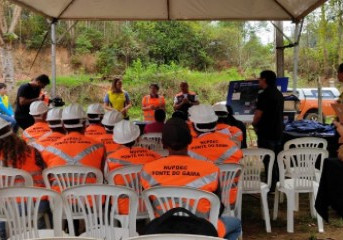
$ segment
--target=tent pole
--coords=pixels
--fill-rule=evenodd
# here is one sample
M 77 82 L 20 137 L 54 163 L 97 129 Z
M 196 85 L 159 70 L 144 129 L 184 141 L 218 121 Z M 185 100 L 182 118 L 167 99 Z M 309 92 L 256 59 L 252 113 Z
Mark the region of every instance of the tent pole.
M 51 69 L 52 73 L 51 74 L 52 81 L 51 96 L 52 98 L 56 97 L 56 30 L 55 32 L 56 27 L 56 23 L 54 20 L 51 25 L 51 66 L 52 64 Z
M 283 36 L 283 23 L 282 21 L 278 21 L 274 24 L 278 27 L 275 28 L 275 35 L 276 53 L 276 67 L 277 77 L 284 77 L 284 50 L 283 45 L 284 47 Z
M 299 41 L 298 44 L 294 46 L 293 63 L 293 94 L 296 95 L 297 82 L 298 74 L 298 70 L 299 52 Z M 299 23 L 297 22 L 295 26 L 294 35 L 294 41 L 296 42 L 300 40 L 300 37 L 298 40 L 299 28 Z

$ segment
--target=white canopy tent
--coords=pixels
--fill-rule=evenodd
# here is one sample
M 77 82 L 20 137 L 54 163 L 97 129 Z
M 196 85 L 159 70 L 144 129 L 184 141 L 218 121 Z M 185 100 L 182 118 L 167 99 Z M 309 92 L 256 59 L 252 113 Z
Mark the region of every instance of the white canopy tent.
M 327 0 L 10 0 L 13 2 L 28 8 L 49 18 L 81 20 L 179 20 L 281 20 L 290 20 L 295 22 L 299 21 L 316 8 Z
M 271 21 L 292 21 L 297 24 L 296 29 L 298 29 L 298 23 L 307 15 L 328 0 L 8 0 L 14 3 L 30 9 L 52 20 L 51 28 L 52 48 L 52 96 L 55 96 L 56 82 L 56 68 L 55 49 L 56 45 L 55 32 L 55 22 L 58 20 L 157 20 L 225 20 L 262 21 L 266 20 Z M 293 84 L 294 92 L 296 87 L 298 46 L 295 44 L 295 55 L 293 79 Z M 321 102 L 319 97 L 319 107 Z

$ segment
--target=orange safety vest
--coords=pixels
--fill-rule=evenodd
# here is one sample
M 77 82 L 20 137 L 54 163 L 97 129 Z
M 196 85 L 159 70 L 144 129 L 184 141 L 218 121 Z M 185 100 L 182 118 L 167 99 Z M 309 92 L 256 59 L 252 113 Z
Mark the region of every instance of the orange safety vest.
M 26 156 L 24 161 L 22 165 L 19 165 L 17 164 L 16 168 L 23 170 L 27 172 L 32 176 L 34 185 L 36 187 L 45 187 L 45 186 L 42 175 L 42 168 L 36 165 L 36 154 L 37 154 L 36 150 L 32 147 L 30 147 L 30 151 L 26 153 Z M 17 181 L 16 179 L 16 184 L 21 185 L 22 183 L 22 179 L 18 179 Z M 8 167 L 13 167 L 11 163 L 10 162 Z
M 147 95 L 143 97 L 142 102 L 142 106 L 144 107 L 153 106 L 157 109 L 158 108 L 162 108 L 165 104 L 165 100 L 163 96 L 157 95 L 159 96 L 155 98 L 150 95 Z M 153 122 L 155 121 L 154 114 L 155 110 L 144 110 L 143 113 L 144 117 L 144 121 L 149 122 Z
M 218 182 L 219 168 L 212 163 L 207 161 L 202 161 L 186 156 L 178 156 L 174 155 L 156 161 L 145 164 L 141 173 L 141 182 L 144 189 L 148 189 L 152 187 L 161 186 L 182 186 L 191 187 L 210 192 L 215 192 L 218 187 Z M 202 199 L 199 203 L 197 210 L 197 215 L 208 216 L 211 207 L 208 201 Z M 223 224 L 219 219 L 218 224 L 218 234 L 222 237 L 224 236 L 226 231 Z M 163 212 L 159 203 L 160 202 L 152 200 L 157 212 L 156 216 L 160 216 Z M 182 206 L 181 202 L 180 206 Z
M 134 147 L 130 148 L 123 146 L 121 146 L 118 150 L 114 152 L 107 156 L 107 162 L 109 171 L 113 170 L 117 168 L 129 165 L 136 164 L 144 164 L 158 159 L 162 157 L 157 153 L 148 149 L 140 147 Z
M 120 146 L 120 144 L 115 143 L 113 140 L 113 134 L 107 133 L 96 137 L 96 140 L 99 142 L 103 143 L 103 144 L 105 148 L 106 156 L 107 156 L 116 151 Z
M 96 124 L 91 124 L 86 128 L 85 132 L 85 136 L 98 136 L 106 134 L 106 130 L 105 129 L 102 125 Z
M 65 134 L 58 132 L 50 132 L 46 134 L 45 134 L 36 141 L 29 144 L 34 147 L 39 151 L 41 152 L 48 146 L 59 140 L 61 138 L 65 136 Z
M 196 138 L 194 138 L 191 144 L 188 149 L 188 154 L 192 157 L 201 160 L 212 160 L 215 164 L 228 163 L 239 163 L 239 162 L 243 156 L 242 152 L 237 146 L 234 142 L 226 138 L 225 135 L 217 132 L 212 132 L 206 133 L 200 135 Z
M 234 126 L 229 125 L 224 123 L 218 123 L 216 127 L 217 132 L 219 132 L 229 136 L 230 139 L 235 139 L 241 142 L 242 140 L 243 142 L 243 135 L 242 131 L 238 128 Z
M 44 122 L 36 122 L 31 126 L 23 131 L 23 133 L 22 138 L 27 142 L 32 142 L 37 140 L 45 134 L 51 131 L 50 127 L 49 127 L 48 123 Z

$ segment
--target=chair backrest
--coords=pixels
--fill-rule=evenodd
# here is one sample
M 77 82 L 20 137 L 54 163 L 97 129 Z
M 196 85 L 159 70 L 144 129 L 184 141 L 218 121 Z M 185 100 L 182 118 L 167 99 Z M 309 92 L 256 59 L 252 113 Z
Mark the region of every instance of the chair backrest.
M 145 203 L 151 220 L 155 218 L 155 213 L 159 213 L 157 214 L 160 215 L 175 207 L 182 207 L 187 209 L 196 215 L 200 217 L 204 217 L 203 214 L 199 215 L 198 209 L 199 205 L 205 201 L 209 204 L 208 212 L 208 216 L 204 216 L 217 228 L 217 223 L 219 214 L 220 204 L 220 200 L 215 194 L 193 188 L 185 187 L 155 187 L 146 190 L 142 192 L 143 198 Z
M 14 168 L 4 167 L 0 167 L 0 188 L 16 186 L 21 186 L 32 187 L 33 185 L 33 179 L 31 175 L 27 172 L 23 170 Z
M 84 236 L 105 239 L 120 239 L 121 236 L 118 236 L 119 230 L 116 226 L 120 216 L 127 216 L 126 224 L 120 227 L 128 230 L 128 236 L 134 236 L 136 233 L 136 218 L 138 206 L 138 196 L 134 191 L 125 187 L 107 185 L 94 184 L 90 185 L 78 186 L 69 188 L 62 192 L 62 196 L 66 215 L 71 236 L 75 234 L 73 223 L 73 214 L 81 213 L 82 218 L 85 222 L 86 232 Z M 119 201 L 123 199 L 127 201 L 129 213 L 120 213 L 119 208 Z
M 279 167 L 280 175 L 280 182 L 281 188 L 285 183 L 285 174 L 286 172 L 290 173 L 290 177 L 294 180 L 294 190 L 307 190 L 312 191 L 313 185 L 313 181 L 316 181 L 315 166 L 316 161 L 324 162 L 324 159 L 328 157 L 328 152 L 322 149 L 306 148 L 297 148 L 293 149 L 285 150 L 279 153 L 277 159 Z
M 103 176 L 102 172 L 98 169 L 84 166 L 80 166 L 66 165 L 67 166 L 62 166 L 44 169 L 43 173 L 43 177 L 45 184 L 46 188 L 52 188 L 56 189 L 57 188 L 60 192 L 70 187 L 89 184 L 91 179 L 95 180 L 91 183 L 102 184 L 103 182 Z
M 268 172 L 267 184 L 270 189 L 271 185 L 271 180 L 273 165 L 275 160 L 275 156 L 274 152 L 268 149 L 259 148 L 257 149 L 242 149 L 243 153 L 243 157 L 240 163 L 244 166 L 243 191 L 255 191 L 260 190 L 261 184 L 261 170 L 264 168 L 263 159 L 268 156 L 270 160 L 269 165 L 269 169 L 265 169 L 265 172 Z
M 137 145 L 154 151 L 159 151 L 163 150 L 162 137 L 162 133 L 150 133 L 146 134 L 143 134 L 139 139 L 137 143 Z
M 51 204 L 52 202 L 54 206 L 52 210 L 54 232 L 54 236 L 62 236 L 62 208 L 63 208 L 61 196 L 57 192 L 47 189 L 31 187 L 12 187 L 0 189 L 0 204 L 1 208 L 5 214 L 9 229 L 9 233 L 10 239 L 20 240 L 25 239 L 39 238 L 38 223 L 38 219 L 40 215 L 39 211 L 42 200 L 45 200 L 47 196 Z
M 242 188 L 242 186 L 243 166 L 241 164 L 227 163 L 229 164 L 224 164 L 216 165 L 219 167 L 220 171 L 219 180 L 221 192 L 221 200 L 226 209 L 234 210 L 238 208 L 239 206 L 239 201 L 241 200 L 240 196 Z
M 112 185 L 123 186 L 127 187 L 135 191 L 139 197 L 139 202 L 138 215 L 146 213 L 146 209 L 142 196 L 143 187 L 142 187 L 140 179 L 140 173 L 143 167 L 143 165 L 132 165 L 116 169 L 108 173 L 108 175 L 106 176 L 108 184 Z
M 300 137 L 302 138 L 298 138 L 287 141 L 284 145 L 284 150 L 288 150 L 292 148 L 314 148 L 327 149 L 327 144 L 328 146 L 327 140 L 323 139 L 324 138 L 312 137 Z
M 129 238 L 128 240 L 178 240 L 176 239 L 183 240 L 206 240 L 218 240 L 223 238 L 212 237 L 199 235 L 180 234 L 155 234 L 153 235 L 147 235 Z

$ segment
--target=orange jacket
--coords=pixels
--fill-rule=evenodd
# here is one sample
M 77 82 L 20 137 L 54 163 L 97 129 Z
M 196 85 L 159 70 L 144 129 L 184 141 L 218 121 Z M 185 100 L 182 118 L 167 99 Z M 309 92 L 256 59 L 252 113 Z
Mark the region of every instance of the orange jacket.
M 216 127 L 217 132 L 219 132 L 228 135 L 230 139 L 234 139 L 240 141 L 240 142 L 243 141 L 243 135 L 242 131 L 238 128 L 234 126 L 231 126 L 227 124 L 223 123 L 218 123 Z
M 94 136 L 98 136 L 106 134 L 106 130 L 105 129 L 102 125 L 96 124 L 91 124 L 86 128 L 85 132 L 85 136 L 89 136 L 93 137 Z
M 30 145 L 34 147 L 41 152 L 48 146 L 59 140 L 61 138 L 65 136 L 65 134 L 58 132 L 50 132 L 46 134 L 45 134 L 36 141 L 31 143 Z
M 122 146 L 114 152 L 107 156 L 107 162 L 109 171 L 113 170 L 117 168 L 133 164 L 144 164 L 158 159 L 162 157 L 157 153 L 148 149 L 140 147 L 134 147 L 130 148 L 123 146 Z
M 84 165 L 96 168 L 101 169 L 105 151 L 103 144 L 93 140 L 77 132 L 72 132 L 61 138 L 56 142 L 48 146 L 42 153 L 43 158 L 45 163 L 46 163 L 47 167 L 51 167 L 67 165 Z
M 103 143 L 105 148 L 106 156 L 107 156 L 117 150 L 120 146 L 120 144 L 115 143 L 113 140 L 113 134 L 107 133 L 96 137 L 96 140 L 99 142 Z
M 145 107 L 152 106 L 157 109 L 162 108 L 165 104 L 165 100 L 163 96 L 157 95 L 159 96 L 155 98 L 150 95 L 147 95 L 143 97 L 142 102 L 142 106 Z M 144 121 L 148 122 L 152 122 L 155 121 L 154 115 L 154 111 L 156 111 L 152 109 L 150 110 L 143 110 L 144 117 Z
M 141 182 L 144 189 L 148 189 L 152 187 L 161 186 L 182 186 L 191 187 L 210 192 L 215 192 L 218 187 L 218 182 L 219 168 L 212 163 L 207 161 L 202 161 L 186 156 L 179 156 L 174 155 L 145 164 L 141 173 Z M 199 203 L 197 211 L 207 216 L 211 206 L 208 201 L 204 200 Z M 225 226 L 218 220 L 218 233 L 221 237 L 225 235 Z M 156 206 L 158 216 L 164 211 L 158 211 L 161 207 L 158 205 Z
M 188 154 L 192 157 L 201 160 L 212 160 L 215 164 L 226 163 L 238 163 L 241 159 L 243 155 L 242 152 L 233 141 L 229 140 L 225 135 L 217 132 L 212 132 L 199 135 L 197 138 L 193 138 L 192 142 L 188 149 L 189 149 Z
M 36 122 L 31 126 L 23 131 L 23 133 L 22 138 L 27 142 L 32 142 L 37 140 L 45 134 L 51 131 L 50 127 L 49 127 L 48 123 L 44 122 Z
M 39 156 L 39 152 L 32 147 L 30 147 L 30 151 L 26 153 L 26 156 L 24 161 L 23 164 L 17 164 L 16 168 L 23 170 L 27 172 L 32 176 L 35 188 L 36 187 L 45 187 L 45 186 L 42 175 L 42 168 L 36 164 L 36 160 Z M 21 183 L 22 179 L 18 179 L 16 182 L 19 184 Z M 7 167 L 13 167 L 12 163 L 7 164 L 10 165 Z

